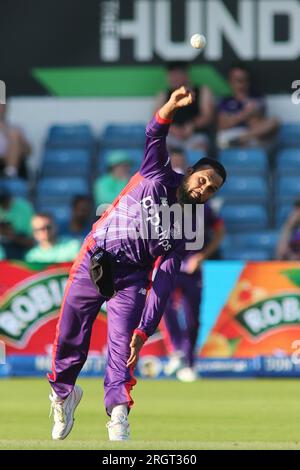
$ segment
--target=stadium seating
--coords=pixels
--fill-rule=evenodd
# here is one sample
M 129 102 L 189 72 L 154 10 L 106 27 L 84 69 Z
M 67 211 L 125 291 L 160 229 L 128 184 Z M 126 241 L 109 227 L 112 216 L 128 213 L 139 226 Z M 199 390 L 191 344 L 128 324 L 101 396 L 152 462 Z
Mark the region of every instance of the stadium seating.
M 123 147 L 129 148 L 144 147 L 145 141 L 145 130 L 146 124 L 111 124 L 107 125 L 101 137 L 101 143 L 102 147 L 113 149 Z
M 89 186 L 85 178 L 69 178 L 43 178 L 38 182 L 37 189 L 37 206 L 58 204 L 65 205 L 71 202 L 74 196 L 79 195 L 89 195 Z
M 144 155 L 144 149 L 140 148 L 115 148 L 114 151 L 116 150 L 128 153 L 129 156 L 133 161 L 134 162 L 132 166 L 132 173 L 136 172 L 140 166 Z M 99 173 L 105 173 L 107 170 L 107 158 L 112 149 L 107 149 L 100 151 L 100 152 L 98 156 L 98 161 L 97 168 Z
M 277 157 L 277 174 L 287 176 L 300 175 L 300 147 L 296 148 L 287 148 L 282 150 L 278 152 Z
M 11 193 L 13 196 L 20 197 L 28 198 L 29 196 L 29 185 L 27 181 L 20 178 L 4 178 L 0 179 L 0 189 L 4 189 Z
M 237 175 L 258 176 L 262 176 L 266 174 L 268 169 L 268 159 L 266 153 L 263 149 L 257 148 L 239 148 L 237 149 L 226 149 L 221 151 L 218 158 L 225 167 L 229 175 Z
M 186 153 L 187 163 L 192 166 L 193 165 L 200 159 L 204 157 L 205 157 L 206 153 L 204 151 L 200 150 L 187 150 Z
M 281 146 L 289 147 L 300 146 L 300 123 L 295 122 L 297 123 L 283 123 L 280 128 L 278 138 L 278 144 Z
M 62 176 L 70 177 L 83 176 L 89 178 L 91 174 L 91 154 L 87 149 L 49 149 L 45 151 L 42 161 L 41 173 L 43 177 Z
M 225 222 L 226 227 L 229 232 L 239 232 L 243 231 L 256 230 L 266 230 L 268 227 L 268 216 L 267 211 L 264 205 L 256 205 L 244 204 L 240 205 L 234 204 L 225 204 L 221 210 L 221 215 Z
M 75 147 L 91 149 L 94 141 L 92 131 L 88 124 L 69 124 L 59 125 L 57 124 L 50 127 L 46 143 L 46 148 L 77 148 Z
M 275 213 L 276 225 L 279 229 L 285 222 L 290 213 L 291 213 L 293 206 L 292 204 L 281 204 L 283 205 L 278 205 L 276 208 L 276 215 Z
M 277 183 L 278 187 L 277 194 L 277 198 L 281 205 L 283 203 L 287 204 L 291 204 L 296 199 L 300 197 L 300 180 L 299 176 L 280 176 Z
M 264 177 L 256 176 L 233 176 L 229 175 L 225 185 L 220 190 L 219 196 L 223 198 L 228 202 L 247 203 L 259 202 L 260 203 L 267 203 L 268 197 L 268 185 Z
M 224 242 L 222 245 L 222 252 L 226 258 L 227 256 L 227 252 L 230 252 L 235 249 L 242 250 L 255 250 L 264 251 L 268 253 L 268 259 L 272 259 L 274 256 L 279 236 L 278 230 L 264 230 L 266 231 L 248 232 L 244 233 L 228 234 L 225 238 Z

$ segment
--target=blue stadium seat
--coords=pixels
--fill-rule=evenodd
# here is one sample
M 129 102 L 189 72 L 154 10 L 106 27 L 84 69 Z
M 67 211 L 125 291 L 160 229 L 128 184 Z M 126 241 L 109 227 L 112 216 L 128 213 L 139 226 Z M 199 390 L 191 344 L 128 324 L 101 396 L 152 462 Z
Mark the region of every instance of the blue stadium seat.
M 292 147 L 296 146 L 300 146 L 300 123 L 294 122 L 296 123 L 286 123 L 282 124 L 280 130 L 279 129 L 278 141 L 279 145 L 284 146 L 292 146 Z
M 46 143 L 47 148 L 69 148 L 74 147 L 87 148 L 91 148 L 94 140 L 91 128 L 88 124 L 69 124 L 61 125 L 57 124 L 51 126 L 49 130 L 47 138 Z
M 286 222 L 287 218 L 291 212 L 293 208 L 293 205 L 291 204 L 284 204 L 276 207 L 276 226 L 279 228 Z
M 230 248 L 223 251 L 222 255 L 225 260 L 230 260 L 253 261 L 262 261 L 271 260 L 270 255 L 268 250 L 255 248 L 251 249 L 235 248 Z
M 253 205 L 245 204 L 241 205 L 229 204 L 225 204 L 221 210 L 221 215 L 225 221 L 225 225 L 226 229 L 230 232 L 238 232 L 250 230 L 266 230 L 268 226 L 268 216 L 266 208 L 262 205 Z
M 257 148 L 238 148 L 236 149 L 228 149 L 222 150 L 219 154 L 219 160 L 225 167 L 229 175 L 248 175 L 255 176 L 266 175 L 268 168 L 268 159 L 266 153 L 263 149 Z
M 45 205 L 60 204 L 65 205 L 70 203 L 74 196 L 79 195 L 89 195 L 89 186 L 87 181 L 83 178 L 42 178 L 39 182 L 37 186 L 37 206 Z
M 219 194 L 221 198 L 225 198 L 226 202 L 249 203 L 255 202 L 266 203 L 268 198 L 268 185 L 266 180 L 264 177 L 254 176 L 229 176 L 225 185 L 221 189 Z
M 277 169 L 278 175 L 287 176 L 292 176 L 296 174 L 300 175 L 300 147 L 298 148 L 294 148 L 284 149 L 278 152 L 277 157 Z
M 0 189 L 4 189 L 11 193 L 11 195 L 15 196 L 16 197 L 21 197 L 28 198 L 29 196 L 29 185 L 27 181 L 20 178 L 4 178 L 0 179 Z
M 129 148 L 144 147 L 145 141 L 145 132 L 146 124 L 137 124 L 133 123 L 131 124 L 110 124 L 106 126 L 102 135 L 101 140 L 102 146 L 106 148 L 114 148 L 127 147 Z
M 83 176 L 87 177 L 90 175 L 91 165 L 91 156 L 89 151 L 85 149 L 49 149 L 45 151 L 42 162 L 42 167 L 41 171 L 43 177 L 58 176 L 72 176 L 70 177 Z
M 188 164 L 192 166 L 193 165 L 200 159 L 204 157 L 205 157 L 206 153 L 204 151 L 200 150 L 187 150 L 186 152 L 186 156 Z
M 112 150 L 115 151 L 119 151 L 128 153 L 129 157 L 133 160 L 132 171 L 130 172 L 134 173 L 138 170 L 140 166 L 144 156 L 144 149 L 142 148 L 136 149 L 138 148 L 116 148 L 114 149 L 105 149 L 101 151 L 100 152 L 98 156 L 98 169 L 99 173 L 103 173 L 107 171 L 107 158 L 109 154 Z
M 269 255 L 268 256 L 270 260 L 274 255 L 277 244 L 279 237 L 279 232 L 277 229 L 276 231 L 266 230 L 267 231 L 250 232 L 238 233 L 226 236 L 225 239 L 227 238 L 226 243 L 224 243 L 224 250 L 230 249 L 233 247 L 240 249 L 251 250 L 255 249 L 268 251 Z
M 300 176 L 281 176 L 278 180 L 278 189 L 277 198 L 282 206 L 283 203 L 288 204 L 292 204 L 294 200 L 300 197 Z

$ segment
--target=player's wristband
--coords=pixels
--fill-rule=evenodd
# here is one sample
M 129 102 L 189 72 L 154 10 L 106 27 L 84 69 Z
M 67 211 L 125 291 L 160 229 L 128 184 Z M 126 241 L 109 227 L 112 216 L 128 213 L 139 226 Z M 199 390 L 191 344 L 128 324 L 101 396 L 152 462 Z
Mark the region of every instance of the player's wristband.
M 135 329 L 134 332 L 134 334 L 138 335 L 142 340 L 145 343 L 147 341 L 148 337 L 146 333 L 139 329 Z
M 168 125 L 172 123 L 172 119 L 165 119 L 160 117 L 159 113 L 158 111 L 155 115 L 155 117 L 156 121 L 160 124 L 163 124 Z

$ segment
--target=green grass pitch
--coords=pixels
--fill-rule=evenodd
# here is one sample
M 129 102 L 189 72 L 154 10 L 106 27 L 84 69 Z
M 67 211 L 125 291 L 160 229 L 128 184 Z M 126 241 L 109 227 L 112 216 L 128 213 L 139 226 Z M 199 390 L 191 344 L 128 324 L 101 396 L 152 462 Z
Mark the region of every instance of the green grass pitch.
M 51 421 L 48 417 L 49 407 L 48 394 L 50 389 L 45 379 L 2 379 L 0 383 L 0 449 L 163 449 L 167 450 L 184 449 L 300 449 L 300 380 L 200 380 L 192 384 L 184 384 L 173 381 L 139 381 L 133 393 L 136 404 L 130 416 L 132 441 L 123 443 L 108 443 L 105 425 L 107 419 L 102 405 L 103 393 L 101 380 L 91 379 L 82 379 L 78 382 L 84 389 L 83 399 L 76 413 L 76 420 L 72 433 L 65 441 L 55 442 L 50 440 Z

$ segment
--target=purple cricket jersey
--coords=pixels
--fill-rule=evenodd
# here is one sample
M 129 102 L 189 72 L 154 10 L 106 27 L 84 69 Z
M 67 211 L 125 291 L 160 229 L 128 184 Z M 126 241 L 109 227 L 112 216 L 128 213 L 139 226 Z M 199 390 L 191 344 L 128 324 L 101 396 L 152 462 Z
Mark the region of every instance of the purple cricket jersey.
M 93 226 L 92 234 L 97 246 L 101 247 L 114 255 L 116 262 L 122 265 L 127 265 L 129 270 L 135 267 L 138 272 L 142 270 L 150 274 L 155 261 L 159 257 L 163 257 L 148 296 L 141 321 L 138 329 L 149 336 L 155 332 L 165 308 L 166 302 L 174 284 L 176 276 L 180 269 L 181 261 L 188 252 L 185 246 L 185 239 L 179 239 L 173 236 L 175 228 L 172 219 L 168 228 L 160 226 L 160 216 L 157 212 L 157 206 L 171 206 L 177 202 L 176 191 L 184 177 L 172 170 L 166 144 L 166 139 L 170 122 L 162 119 L 157 114 L 150 122 L 146 129 L 146 138 L 145 155 L 139 173 L 135 174 L 118 198 L 113 202 L 113 208 L 108 210 Z M 134 236 L 140 233 L 151 232 L 154 228 L 157 238 L 146 238 Z

